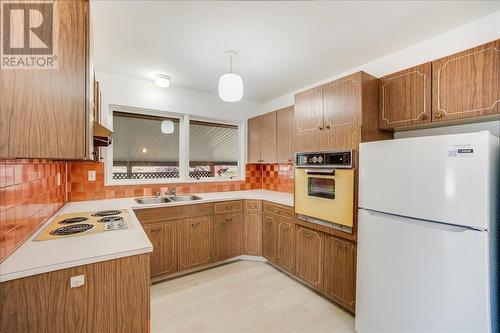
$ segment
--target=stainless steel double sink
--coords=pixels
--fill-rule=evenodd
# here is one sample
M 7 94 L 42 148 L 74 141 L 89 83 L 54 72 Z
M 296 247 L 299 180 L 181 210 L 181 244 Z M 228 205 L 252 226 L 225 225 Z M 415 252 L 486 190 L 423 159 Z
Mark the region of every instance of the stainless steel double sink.
M 194 201 L 202 199 L 201 197 L 194 195 L 175 195 L 170 196 L 147 197 L 136 198 L 135 201 L 140 204 L 153 204 L 170 203 L 181 202 Z

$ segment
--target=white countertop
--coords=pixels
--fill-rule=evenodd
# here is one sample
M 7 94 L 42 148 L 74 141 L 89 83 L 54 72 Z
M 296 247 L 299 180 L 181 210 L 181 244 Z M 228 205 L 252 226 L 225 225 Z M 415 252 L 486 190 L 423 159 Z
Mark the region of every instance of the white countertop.
M 153 248 L 135 215 L 132 209 L 194 204 L 231 200 L 249 199 L 264 200 L 293 207 L 293 194 L 263 190 L 248 190 L 246 191 L 234 191 L 207 193 L 193 193 L 203 198 L 197 201 L 148 205 L 141 205 L 136 203 L 133 198 L 111 199 L 75 202 L 69 202 L 50 219 L 12 254 L 0 264 L 0 282 L 6 281 L 61 269 L 151 252 Z M 132 225 L 131 229 L 85 235 L 37 242 L 33 240 L 52 220 L 55 216 L 63 214 L 103 210 L 109 209 L 128 209 Z

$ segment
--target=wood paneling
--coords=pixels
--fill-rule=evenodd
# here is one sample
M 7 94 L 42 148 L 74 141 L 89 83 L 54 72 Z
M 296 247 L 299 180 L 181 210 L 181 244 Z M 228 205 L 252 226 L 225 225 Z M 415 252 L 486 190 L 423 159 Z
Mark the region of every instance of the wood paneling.
M 33 70 L 27 69 L 17 69 L 3 70 L 0 79 L 0 107 L 1 111 L 0 128 L 0 158 L 21 158 L 83 159 L 88 157 L 90 139 L 86 131 L 89 127 L 89 103 L 87 99 L 89 80 L 87 76 L 88 61 L 89 17 L 89 1 L 58 1 L 56 7 L 60 24 L 57 56 L 58 68 Z
M 151 255 L 151 278 L 171 274 L 177 272 L 178 268 L 177 261 L 178 256 L 177 247 L 177 221 L 169 221 L 165 222 L 150 223 L 142 226 L 153 246 L 153 252 Z
M 323 291 L 327 296 L 350 310 L 354 313 L 355 303 L 355 284 L 356 278 L 355 274 L 356 264 L 356 251 L 355 244 L 332 236 L 327 235 L 325 238 L 323 261 Z
M 382 129 L 391 129 L 398 127 L 425 123 L 431 121 L 431 63 L 426 63 L 421 65 L 406 69 L 380 78 L 379 85 L 379 127 Z
M 500 39 L 432 62 L 432 121 L 440 121 L 490 115 L 500 113 Z
M 138 209 L 134 209 L 134 212 L 139 221 L 144 224 L 145 223 L 179 219 L 188 218 L 211 215 L 212 211 L 212 203 L 207 203 L 205 204 L 198 204 L 192 205 L 192 204 L 169 207 L 145 208 Z
M 0 288 L 0 332 L 23 332 L 52 333 L 81 332 L 132 332 L 143 333 L 149 331 L 150 308 L 149 255 L 145 254 L 54 271 L 1 283 Z M 85 274 L 85 285 L 75 288 L 70 288 L 70 277 Z
M 258 256 L 262 255 L 262 201 L 258 200 L 245 200 L 244 205 L 243 239 L 242 246 L 242 253 L 248 255 L 253 255 Z
M 258 117 L 262 118 L 261 119 L 261 129 L 260 133 L 261 139 L 261 161 L 264 163 L 272 163 L 276 162 L 276 112 L 271 112 Z
M 294 224 L 292 219 L 285 218 L 281 217 L 279 221 L 278 227 L 277 240 L 277 264 L 282 268 L 291 273 L 295 272 L 294 271 Z
M 276 214 L 263 213 L 262 238 L 262 250 L 263 256 L 271 262 L 277 263 L 277 237 L 279 218 Z
M 179 220 L 178 225 L 179 258 L 179 270 L 184 270 L 212 262 L 212 254 L 211 252 L 213 236 L 213 224 L 211 215 Z
M 294 110 L 293 106 L 285 108 L 276 111 L 276 152 L 277 156 L 276 161 L 278 163 L 289 163 L 293 162 L 292 143 L 292 134 L 294 114 Z
M 296 227 L 295 248 L 295 255 L 296 265 L 295 263 L 296 276 L 307 284 L 316 289 L 320 289 L 322 285 L 322 268 L 323 260 L 322 256 L 324 249 L 324 235 L 317 231 L 298 226 Z
M 247 138 L 248 136 L 247 143 L 247 163 L 261 163 L 261 137 L 260 133 L 261 129 L 260 126 L 261 120 L 258 116 L 254 118 L 248 119 L 248 127 L 247 131 L 248 133 Z
M 213 208 L 214 214 L 229 212 L 239 212 L 243 210 L 243 201 L 239 200 L 235 201 L 231 201 L 217 202 L 213 204 L 214 210 Z
M 318 86 L 295 95 L 295 128 L 299 134 L 312 131 L 322 130 L 324 126 L 323 115 L 323 86 Z
M 219 261 L 241 255 L 242 231 L 242 222 L 243 216 L 242 212 L 237 212 L 235 213 L 227 213 L 219 214 L 214 216 L 214 261 Z

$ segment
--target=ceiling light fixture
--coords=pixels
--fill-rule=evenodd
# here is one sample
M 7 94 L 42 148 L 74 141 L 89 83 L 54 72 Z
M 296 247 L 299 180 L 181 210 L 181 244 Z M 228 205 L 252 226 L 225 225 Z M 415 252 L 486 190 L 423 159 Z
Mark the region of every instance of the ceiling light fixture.
M 147 153 L 147 148 L 143 148 L 142 151 L 144 154 Z
M 172 120 L 163 120 L 161 123 L 161 132 L 165 134 L 172 134 L 174 131 L 174 124 Z
M 170 83 L 170 77 L 166 75 L 162 74 L 157 74 L 155 77 L 155 83 L 158 87 L 165 88 L 169 87 Z
M 244 90 L 242 78 L 238 74 L 234 74 L 232 66 L 233 56 L 237 56 L 237 52 L 233 51 L 227 51 L 226 54 L 228 54 L 230 58 L 230 69 L 229 73 L 224 74 L 220 77 L 218 87 L 219 96 L 223 101 L 230 102 L 236 102 L 242 99 Z

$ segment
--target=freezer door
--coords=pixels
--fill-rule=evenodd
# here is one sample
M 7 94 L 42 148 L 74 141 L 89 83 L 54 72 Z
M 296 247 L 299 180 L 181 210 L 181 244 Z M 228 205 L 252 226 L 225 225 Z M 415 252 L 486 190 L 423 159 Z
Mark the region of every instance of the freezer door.
M 355 324 L 357 333 L 424 332 L 456 333 L 461 332 L 490 332 L 490 317 L 487 246 L 487 232 L 398 217 L 364 210 L 359 210 L 359 219 L 356 304 Z
M 398 215 L 453 224 L 470 226 L 481 229 L 488 229 L 490 196 L 493 189 L 490 181 L 491 155 L 490 146 L 495 138 L 487 132 L 413 138 L 364 143 L 360 147 L 360 188 L 359 207 Z

